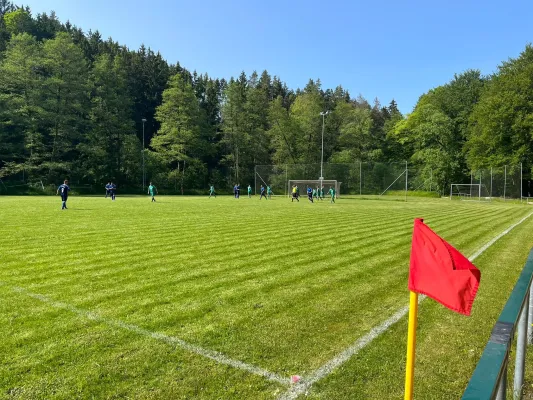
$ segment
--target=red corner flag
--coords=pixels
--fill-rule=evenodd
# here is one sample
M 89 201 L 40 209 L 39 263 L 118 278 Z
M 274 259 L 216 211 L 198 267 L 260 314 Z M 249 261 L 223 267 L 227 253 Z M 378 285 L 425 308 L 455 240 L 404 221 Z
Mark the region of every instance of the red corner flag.
M 458 251 L 432 231 L 428 226 L 424 224 L 422 219 L 415 219 L 410 260 L 409 287 L 411 291 L 427 295 L 452 310 L 465 315 L 470 315 L 473 302 L 478 289 L 481 273 L 471 262 Z

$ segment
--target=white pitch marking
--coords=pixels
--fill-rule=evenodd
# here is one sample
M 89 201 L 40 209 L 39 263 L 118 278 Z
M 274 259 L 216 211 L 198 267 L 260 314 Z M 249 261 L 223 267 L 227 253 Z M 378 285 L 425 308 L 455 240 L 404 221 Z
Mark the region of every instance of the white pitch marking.
M 87 319 L 103 323 L 107 325 L 123 329 L 164 342 L 171 345 L 205 357 L 221 364 L 223 364 L 261 376 L 271 381 L 277 382 L 284 385 L 290 384 L 290 379 L 281 376 L 256 366 L 248 364 L 239 360 L 235 360 L 217 351 L 209 350 L 189 343 L 181 339 L 145 329 L 138 326 L 126 323 L 122 321 L 103 317 L 93 312 L 87 311 L 65 303 L 55 301 L 44 295 L 33 293 L 23 288 L 11 286 L 5 282 L 0 282 L 0 286 L 6 286 L 15 292 L 20 293 L 60 309 L 68 310 Z
M 402 308 L 384 322 L 374 327 L 365 335 L 356 341 L 350 346 L 339 354 L 306 377 L 303 377 L 298 383 L 293 385 L 290 389 L 278 397 L 278 400 L 294 400 L 309 390 L 313 384 L 329 375 L 338 367 L 343 364 L 387 330 L 409 312 L 409 307 L 407 306 Z M 472 255 L 468 260 L 473 261 L 497 241 L 526 220 L 533 215 L 533 211 L 526 216 L 489 241 Z M 423 295 L 419 297 L 419 304 L 427 297 Z

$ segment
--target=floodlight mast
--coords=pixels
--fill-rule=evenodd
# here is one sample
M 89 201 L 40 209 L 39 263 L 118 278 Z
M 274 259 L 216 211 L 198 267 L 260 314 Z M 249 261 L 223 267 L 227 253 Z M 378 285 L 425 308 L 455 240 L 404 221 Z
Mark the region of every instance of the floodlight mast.
M 145 123 L 148 121 L 144 118 L 142 118 L 143 130 L 143 139 L 142 158 L 143 177 L 142 182 L 143 180 L 143 193 L 146 187 L 146 183 L 145 164 Z
M 324 112 L 320 112 L 320 114 L 323 118 L 322 131 L 322 137 L 321 156 L 321 168 L 320 175 L 319 179 L 321 183 L 320 186 L 322 189 L 322 182 L 324 178 L 323 173 L 323 160 L 324 140 L 324 136 L 325 120 L 325 116 L 329 114 L 331 111 L 327 110 L 329 111 Z

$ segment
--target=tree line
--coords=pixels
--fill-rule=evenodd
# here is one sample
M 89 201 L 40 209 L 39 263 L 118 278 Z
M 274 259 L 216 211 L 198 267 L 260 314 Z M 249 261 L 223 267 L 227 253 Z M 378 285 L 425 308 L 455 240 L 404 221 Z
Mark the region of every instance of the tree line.
M 99 186 L 112 179 L 120 186 L 139 191 L 142 183 L 143 141 L 147 177 L 170 189 L 203 189 L 210 183 L 222 188 L 235 182 L 248 183 L 253 181 L 254 165 L 277 164 L 308 164 L 320 162 L 322 131 L 324 121 L 324 161 L 334 163 L 377 162 L 408 162 L 430 171 L 437 187 L 442 190 L 451 183 L 464 181 L 472 169 L 524 163 L 529 167 L 533 160 L 533 49 L 529 44 L 518 58 L 503 62 L 494 74 L 485 77 L 475 69 L 456 74 L 449 83 L 430 90 L 421 96 L 412 113 L 403 116 L 394 100 L 383 106 L 377 98 L 371 103 L 361 96 L 354 97 L 341 86 L 324 90 L 319 79 L 309 81 L 303 89 L 290 89 L 280 78 L 265 71 L 226 79 L 217 79 L 166 61 L 162 55 L 144 47 L 134 51 L 110 39 L 104 40 L 98 31 L 85 32 L 69 22 L 61 23 L 55 13 L 32 15 L 30 8 L 17 7 L 7 0 L 0 0 L 0 178 L 6 181 L 24 176 L 24 181 L 54 183 L 68 176 L 74 182 Z M 320 113 L 330 111 L 325 118 Z

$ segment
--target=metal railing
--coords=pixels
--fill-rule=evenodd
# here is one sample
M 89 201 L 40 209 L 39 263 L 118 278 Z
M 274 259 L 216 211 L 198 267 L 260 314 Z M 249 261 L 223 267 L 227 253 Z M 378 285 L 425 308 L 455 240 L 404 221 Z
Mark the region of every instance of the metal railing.
M 518 280 L 493 329 L 489 340 L 463 395 L 462 400 L 506 399 L 507 389 L 507 373 L 509 361 L 509 356 L 515 333 L 517 333 L 517 339 L 513 386 L 513 396 L 514 400 L 522 398 L 525 361 L 527 345 L 533 342 L 533 331 L 531 322 L 533 322 L 533 293 L 531 293 L 531 285 L 533 273 L 533 250 L 531 250 L 525 265 Z

